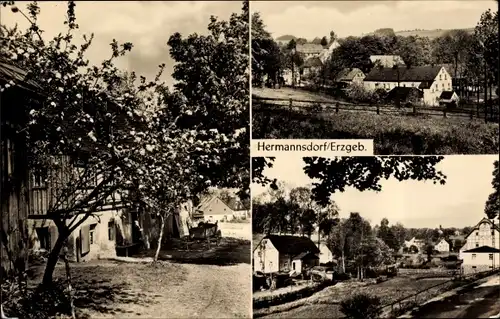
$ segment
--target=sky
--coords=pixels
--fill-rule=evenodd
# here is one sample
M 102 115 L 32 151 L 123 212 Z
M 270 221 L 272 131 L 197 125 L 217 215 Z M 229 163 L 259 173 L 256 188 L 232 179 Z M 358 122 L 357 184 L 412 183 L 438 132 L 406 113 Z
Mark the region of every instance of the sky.
M 210 16 L 214 15 L 223 20 L 227 20 L 233 12 L 241 12 L 241 2 L 237 1 L 123 1 L 119 2 L 105 1 L 76 1 L 76 15 L 80 30 L 75 39 L 81 41 L 81 34 L 94 34 L 94 40 L 87 56 L 91 62 L 99 62 L 110 57 L 110 44 L 114 37 L 119 43 L 132 42 L 135 46 L 128 55 L 118 61 L 117 65 L 128 71 L 134 71 L 139 75 L 144 75 L 149 79 L 153 80 L 158 71 L 158 65 L 166 63 L 163 79 L 168 85 L 172 84 L 173 61 L 170 56 L 167 41 L 173 33 L 178 32 L 185 36 L 193 33 L 206 34 Z M 39 24 L 44 33 L 44 37 L 51 38 L 61 32 L 66 32 L 63 23 L 67 8 L 66 2 L 50 2 L 40 1 L 41 13 L 39 17 Z M 12 12 L 7 8 L 2 8 L 1 15 L 1 23 L 11 27 L 17 23 L 24 31 L 29 24 L 21 14 Z M 16 5 L 26 13 L 25 6 L 28 2 L 16 1 Z
M 335 193 L 332 198 L 340 208 L 340 217 L 344 218 L 348 217 L 350 212 L 358 212 L 373 224 L 379 224 L 382 218 L 387 217 L 391 225 L 400 222 L 407 227 L 450 227 L 456 227 L 475 226 L 484 216 L 484 207 L 489 194 L 493 192 L 492 180 L 493 164 L 499 157 L 488 155 L 476 155 L 472 156 L 454 155 L 445 157 L 437 166 L 447 177 L 447 185 L 435 185 L 431 182 L 413 181 L 406 181 L 400 182 L 394 179 L 385 180 L 381 182 L 382 192 L 367 191 L 361 192 L 353 188 L 347 188 L 344 193 Z M 301 157 L 277 157 L 272 168 L 267 168 L 264 172 L 265 176 L 278 179 L 286 184 L 287 189 L 300 186 L 310 185 L 313 181 L 303 172 L 304 163 Z M 252 198 L 266 193 L 268 189 L 256 184 L 252 184 Z
M 471 0 L 443 1 L 436 0 L 422 1 L 415 0 L 397 1 L 376 1 L 251 1 L 251 12 L 260 12 L 267 30 L 276 38 L 282 35 L 289 34 L 311 40 L 316 37 L 328 36 L 332 29 L 339 37 L 358 36 L 368 33 L 380 28 L 392 28 L 396 31 L 419 29 L 451 29 L 475 27 L 480 18 L 481 14 L 489 8 L 497 11 L 497 1 Z

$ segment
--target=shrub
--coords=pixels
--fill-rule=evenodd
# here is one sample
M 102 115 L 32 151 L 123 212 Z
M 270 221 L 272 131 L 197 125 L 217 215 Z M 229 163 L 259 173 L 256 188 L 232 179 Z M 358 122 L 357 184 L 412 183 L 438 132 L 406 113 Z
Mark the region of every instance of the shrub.
M 380 298 L 376 296 L 371 296 L 367 294 L 357 294 L 341 302 L 341 311 L 345 314 L 347 318 L 358 319 L 374 319 L 379 317 L 381 313 L 380 307 L 381 303 Z
M 341 281 L 349 280 L 351 277 L 349 273 L 339 273 L 334 275 L 334 280 Z

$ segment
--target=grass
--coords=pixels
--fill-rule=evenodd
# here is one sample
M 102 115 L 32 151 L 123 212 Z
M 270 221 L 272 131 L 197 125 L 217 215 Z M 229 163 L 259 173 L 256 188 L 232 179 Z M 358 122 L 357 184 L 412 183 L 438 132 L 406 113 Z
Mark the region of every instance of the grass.
M 438 118 L 430 116 L 423 116 L 419 117 L 387 114 L 378 115 L 366 112 L 343 112 L 335 113 L 329 112 L 307 113 L 299 110 L 295 111 L 277 107 L 271 108 L 253 104 L 253 136 L 257 139 L 374 139 L 374 154 L 379 155 L 437 155 L 460 154 L 497 154 L 499 150 L 498 136 L 499 132 L 499 125 L 494 123 L 485 123 L 479 120 L 466 120 L 459 118 Z
M 277 318 L 339 318 L 343 316 L 340 310 L 340 302 L 358 293 L 367 293 L 371 295 L 378 295 L 381 299 L 383 305 L 425 289 L 450 279 L 437 279 L 421 280 L 417 281 L 412 278 L 397 277 L 381 283 L 377 284 L 369 284 L 357 282 L 344 282 L 324 289 L 308 298 L 288 304 L 272 307 L 258 311 L 254 311 L 254 317 Z

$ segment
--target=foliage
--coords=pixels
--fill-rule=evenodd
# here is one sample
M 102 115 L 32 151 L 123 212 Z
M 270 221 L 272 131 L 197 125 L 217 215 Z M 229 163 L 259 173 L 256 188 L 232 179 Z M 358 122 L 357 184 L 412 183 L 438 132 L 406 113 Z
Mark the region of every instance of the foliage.
M 357 319 L 374 319 L 379 317 L 382 312 L 378 309 L 381 305 L 380 297 L 375 296 L 371 296 L 367 294 L 358 294 L 348 299 L 341 301 L 341 310 L 348 318 Z
M 498 136 L 499 132 L 498 124 L 486 124 L 482 122 L 458 119 L 424 118 L 402 115 L 392 115 L 376 116 L 372 113 L 362 112 L 341 112 L 327 116 L 323 113 L 319 116 L 305 113 L 299 110 L 292 110 L 264 107 L 254 104 L 252 117 L 253 125 L 253 138 L 260 139 L 268 138 L 295 139 L 305 138 L 312 139 L 374 139 L 374 153 L 378 155 L 419 154 L 495 154 L 499 152 Z
M 489 196 L 485 206 L 485 214 L 491 219 L 498 217 L 500 220 L 500 204 L 499 191 L 500 187 L 499 170 L 499 161 L 495 161 L 494 166 L 492 184 L 494 190 Z
M 277 43 L 272 38 L 269 32 L 265 30 L 265 26 L 258 12 L 252 14 L 252 28 L 251 32 L 252 36 L 252 79 L 253 85 L 260 86 L 262 82 L 263 77 L 267 75 L 269 78 L 276 79 L 281 69 L 283 55 Z

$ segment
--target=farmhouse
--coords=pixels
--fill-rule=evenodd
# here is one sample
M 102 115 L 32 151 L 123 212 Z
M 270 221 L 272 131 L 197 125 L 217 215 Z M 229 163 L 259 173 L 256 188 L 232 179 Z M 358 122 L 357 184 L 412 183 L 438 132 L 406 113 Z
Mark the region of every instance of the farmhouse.
M 391 68 L 395 66 L 405 66 L 405 64 L 402 58 L 398 55 L 371 55 L 369 60 L 373 63 L 374 67 L 378 67 Z
M 450 244 L 443 238 L 437 242 L 434 246 L 434 249 L 442 253 L 446 252 L 446 253 L 450 252 Z
M 415 252 L 420 252 L 423 248 L 425 244 L 425 241 L 420 239 L 416 239 L 414 236 L 413 238 L 407 241 L 405 239 L 405 242 L 403 244 L 403 248 L 405 248 L 409 250 L 410 252 L 412 249 L 415 250 L 417 251 Z M 412 248 L 413 246 L 414 248 Z
M 323 64 L 319 57 L 314 56 L 307 59 L 304 63 L 302 67 L 304 77 L 308 76 L 308 75 L 317 73 L 322 68 Z
M 249 207 L 246 207 L 245 204 L 235 197 L 223 198 L 216 196 L 208 196 L 203 198 L 200 203 L 196 209 L 197 213 L 202 213 L 205 221 L 209 221 L 213 222 L 218 221 L 224 222 L 225 221 L 231 221 L 235 219 L 248 217 L 249 211 Z
M 320 54 L 319 57 L 321 59 L 322 63 L 325 63 L 330 57 L 334 49 L 335 49 L 340 46 L 339 42 L 336 40 L 335 40 L 328 45 L 328 48 L 324 49 Z
M 384 89 L 388 91 L 396 87 L 411 87 L 419 89 L 423 92 L 423 103 L 427 105 L 434 106 L 439 105 L 439 100 L 442 92 L 452 90 L 452 78 L 443 66 L 419 66 L 417 67 L 399 67 L 389 68 L 375 67 L 368 73 L 364 80 L 365 87 L 369 90 Z
M 288 271 L 301 272 L 305 269 L 319 264 L 319 257 L 320 251 L 310 238 L 306 237 L 293 236 L 289 235 L 267 235 L 261 240 L 255 248 L 253 254 L 254 266 L 254 270 L 266 273 L 271 273 L 281 271 Z
M 465 243 L 459 251 L 459 257 L 463 262 L 462 266 L 465 273 L 488 270 L 500 266 L 500 247 L 499 239 L 500 233 L 499 228 L 493 221 L 486 218 L 483 218 L 465 238 Z
M 342 70 L 341 70 L 337 76 L 336 78 L 336 82 L 344 85 L 341 85 L 345 87 L 352 84 L 362 84 L 365 77 L 365 75 L 360 69 L 356 68 L 346 68 Z
M 387 95 L 386 100 L 390 102 L 413 103 L 417 104 L 423 102 L 423 91 L 413 87 L 394 87 Z

